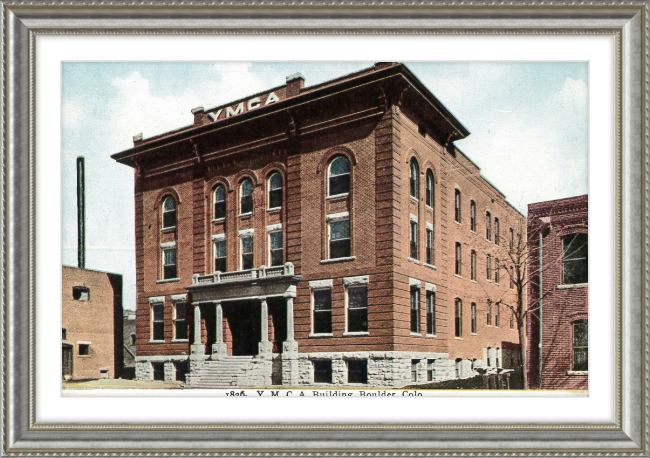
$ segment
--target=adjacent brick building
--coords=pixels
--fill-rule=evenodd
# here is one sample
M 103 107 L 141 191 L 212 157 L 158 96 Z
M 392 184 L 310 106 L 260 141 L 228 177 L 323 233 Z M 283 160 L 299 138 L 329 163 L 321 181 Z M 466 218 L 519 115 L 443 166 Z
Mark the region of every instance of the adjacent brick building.
M 62 377 L 67 380 L 110 378 L 121 378 L 122 363 L 122 276 L 117 274 L 62 265 Z
M 530 280 L 528 288 L 528 309 L 534 311 L 527 323 L 528 347 L 527 365 L 529 388 L 576 390 L 588 390 L 588 195 L 532 204 L 528 206 L 528 237 L 529 257 L 528 270 Z M 540 327 L 541 331 L 541 384 L 540 379 Z M 541 328 L 539 319 L 541 310 Z
M 397 387 L 434 380 L 471 376 L 479 371 L 517 365 L 518 334 L 506 309 L 497 307 L 497 300 L 512 296 L 504 253 L 511 228 L 525 225 L 523 216 L 506 202 L 505 196 L 480 175 L 480 169 L 453 144 L 470 133 L 403 63 L 379 63 L 371 68 L 308 88 L 300 73 L 287 78 L 286 84 L 216 108 L 193 108 L 194 124 L 147 139 L 135 135 L 134 147 L 111 157 L 135 169 L 137 300 L 137 379 L 186 379 L 189 386 L 206 387 L 280 385 L 361 385 Z

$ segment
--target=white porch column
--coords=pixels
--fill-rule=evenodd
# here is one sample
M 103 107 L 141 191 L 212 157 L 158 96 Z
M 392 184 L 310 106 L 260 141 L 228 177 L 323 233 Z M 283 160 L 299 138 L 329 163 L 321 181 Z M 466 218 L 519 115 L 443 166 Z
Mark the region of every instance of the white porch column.
M 270 357 L 272 352 L 272 345 L 268 338 L 268 309 L 266 297 L 260 298 L 261 306 L 261 340 L 259 344 L 259 355 L 261 356 Z
M 191 348 L 191 353 L 197 355 L 201 355 L 205 354 L 205 349 L 201 342 L 201 316 L 200 307 L 199 303 L 193 303 L 194 307 L 194 342 Z
M 293 305 L 293 297 L 286 297 L 286 304 L 287 326 L 287 341 L 294 341 L 294 328 Z
M 221 302 L 215 302 L 215 320 L 216 340 L 212 347 L 212 353 L 213 357 L 227 356 L 227 347 L 223 340 L 223 312 Z

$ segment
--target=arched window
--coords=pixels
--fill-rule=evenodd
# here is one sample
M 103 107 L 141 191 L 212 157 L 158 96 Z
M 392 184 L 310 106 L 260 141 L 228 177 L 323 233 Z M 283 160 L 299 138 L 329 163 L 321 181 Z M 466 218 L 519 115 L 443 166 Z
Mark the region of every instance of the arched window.
M 410 162 L 410 193 L 411 197 L 418 198 L 419 196 L 419 167 L 416 158 L 412 158 Z
M 496 226 L 494 228 L 495 234 L 494 233 L 495 238 L 495 243 L 496 245 L 500 245 L 500 227 L 499 218 L 495 217 L 494 225 Z
M 462 301 L 460 298 L 456 298 L 455 301 L 455 337 L 463 338 L 462 308 Z
M 220 219 L 225 218 L 226 212 L 226 191 L 224 185 L 218 185 L 214 190 L 214 196 L 213 194 L 214 204 L 214 219 Z
M 497 257 L 495 260 L 495 283 L 499 284 L 500 282 L 500 261 Z
M 491 280 L 492 274 L 492 262 L 491 264 L 492 259 L 491 255 L 488 254 L 487 257 L 486 267 L 486 271 L 487 277 L 486 275 L 487 280 Z
M 471 280 L 476 280 L 477 274 L 476 276 L 477 264 L 477 254 L 475 250 L 471 250 Z
M 459 223 L 461 222 L 461 192 L 459 189 L 455 189 L 455 221 Z
M 270 176 L 269 181 L 269 209 L 278 209 L 282 207 L 283 193 L 282 186 L 283 188 L 283 182 L 281 174 L 279 172 L 275 172 Z
M 461 243 L 457 241 L 455 245 L 456 249 L 455 266 L 455 274 L 459 276 L 462 275 L 462 264 L 461 247 Z
M 434 176 L 432 171 L 428 169 L 426 176 L 426 193 L 427 191 L 426 200 L 426 206 L 433 208 L 434 204 Z
M 163 229 L 175 227 L 177 219 L 176 214 L 176 204 L 175 200 L 172 196 L 168 196 L 163 200 L 162 217 L 163 222 L 162 227 Z
M 329 183 L 328 196 L 333 196 L 347 194 L 350 190 L 350 169 L 349 162 L 344 156 L 338 156 L 331 161 L 329 168 Z
M 486 212 L 486 239 L 491 242 L 492 237 L 491 218 L 491 214 L 488 210 L 488 212 Z
M 470 227 L 471 231 L 476 232 L 477 227 L 476 212 L 476 202 L 473 200 L 471 200 L 470 205 Z
M 246 178 L 241 182 L 240 189 L 240 215 L 248 214 L 253 212 L 253 184 L 250 179 Z

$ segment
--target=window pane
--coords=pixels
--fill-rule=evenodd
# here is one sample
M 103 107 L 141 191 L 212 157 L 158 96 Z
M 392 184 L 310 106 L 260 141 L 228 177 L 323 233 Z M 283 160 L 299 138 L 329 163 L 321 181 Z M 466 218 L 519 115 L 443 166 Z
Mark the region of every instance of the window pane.
M 215 242 L 216 257 L 223 258 L 221 257 L 226 257 L 227 249 L 226 240 L 223 240 Z
M 321 290 L 315 290 L 313 294 L 314 296 L 314 310 L 318 311 L 331 310 L 331 290 L 327 289 Z
M 176 207 L 174 198 L 170 197 L 167 197 L 164 202 L 164 210 L 166 211 L 170 211 L 175 209 Z
M 433 191 L 434 193 L 434 180 L 433 175 L 430 170 L 427 173 L 427 181 L 426 183 L 427 189 L 426 204 L 430 207 L 434 206 L 433 205 L 434 199 Z
M 174 211 L 167 211 L 163 213 L 163 227 L 165 228 L 172 227 L 176 225 L 176 212 Z
M 367 287 L 352 287 L 348 288 L 348 294 L 349 308 L 363 308 L 367 307 Z
M 333 259 L 346 257 L 350 257 L 350 240 L 349 239 L 345 240 L 333 241 L 330 244 L 330 258 Z
M 280 249 L 279 250 L 275 250 L 271 252 L 271 266 L 279 266 L 283 264 L 283 251 L 284 250 Z
M 330 228 L 331 240 L 349 239 L 350 235 L 350 228 L 349 221 L 339 221 L 330 223 Z
M 588 328 L 586 320 L 581 320 L 574 322 L 573 326 L 574 338 L 574 346 L 588 346 Z
M 332 383 L 332 365 L 331 360 L 323 361 L 313 361 L 314 373 L 314 383 Z
M 368 330 L 367 315 L 368 317 L 367 308 L 361 308 L 357 309 L 348 309 L 348 332 L 365 332 Z
M 281 188 L 276 190 L 271 190 L 269 193 L 269 208 L 278 208 L 282 207 L 282 190 Z
M 242 257 L 242 269 L 245 270 L 253 269 L 254 264 L 253 255 L 254 254 L 243 254 Z
M 410 163 L 410 195 L 413 197 L 418 197 L 419 172 L 419 168 L 416 160 L 412 159 Z
M 253 237 L 243 237 L 242 240 L 242 251 L 247 254 L 253 252 Z
M 587 234 L 574 234 L 565 237 L 563 240 L 564 260 L 563 266 L 564 268 L 564 284 L 588 283 L 588 238 Z
M 330 168 L 330 176 L 333 176 L 345 174 L 349 174 L 350 169 L 349 168 L 349 162 L 345 157 L 339 156 L 332 161 Z
M 168 265 L 164 267 L 164 279 L 172 279 L 177 278 L 177 270 L 176 265 Z
M 225 194 L 226 196 L 225 187 L 223 186 L 218 186 L 215 190 L 215 202 L 221 202 L 225 201 Z
M 241 214 L 250 213 L 253 211 L 253 199 L 252 195 L 247 195 L 249 196 L 242 196 L 241 201 Z
M 271 244 L 271 249 L 273 250 L 278 249 L 282 249 L 283 245 L 282 240 L 282 232 L 275 232 L 270 234 Z
M 166 265 L 175 264 L 176 262 L 176 250 L 174 249 L 166 249 L 168 250 L 164 250 L 164 264 Z
M 155 305 L 152 307 L 153 311 L 153 320 L 156 321 L 162 321 L 164 318 L 164 307 L 161 303 L 160 305 Z
M 367 383 L 367 360 L 348 360 L 348 383 Z
M 186 304 L 181 303 L 177 303 L 179 304 L 176 304 L 176 319 L 179 320 L 185 320 L 186 318 L 186 311 L 187 309 Z
M 273 190 L 281 189 L 282 187 L 282 178 L 280 174 L 281 173 L 274 173 L 270 178 L 269 182 L 270 184 L 270 189 Z
M 175 338 L 178 339 L 187 339 L 188 337 L 187 327 L 187 323 L 184 319 L 183 321 L 177 321 L 175 324 Z
M 224 257 L 222 258 L 217 258 L 215 261 L 215 272 L 227 272 L 226 258 Z
M 252 195 L 253 191 L 253 185 L 251 180 L 250 179 L 246 179 L 242 182 L 241 187 L 241 195 L 244 196 L 248 196 Z
M 153 340 L 164 340 L 164 323 L 162 322 L 154 322 L 153 327 Z
M 335 195 L 349 193 L 350 185 L 350 176 L 346 174 L 347 175 L 331 176 L 329 182 L 329 195 Z
M 321 333 L 332 333 L 331 320 L 331 311 L 314 311 L 314 333 L 318 334 Z
M 225 201 L 221 201 L 223 202 L 219 202 L 215 203 L 214 214 L 214 218 L 216 219 L 225 218 L 226 210 L 226 205 Z

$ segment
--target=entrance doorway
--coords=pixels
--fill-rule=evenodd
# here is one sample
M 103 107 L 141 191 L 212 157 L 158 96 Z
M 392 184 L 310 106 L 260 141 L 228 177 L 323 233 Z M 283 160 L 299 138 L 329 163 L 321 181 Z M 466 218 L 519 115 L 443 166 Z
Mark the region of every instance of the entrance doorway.
M 73 349 L 72 345 L 68 344 L 62 344 L 62 378 L 64 379 L 72 377 L 73 373 Z
M 224 321 L 226 322 L 228 327 L 231 341 L 229 347 L 231 356 L 257 355 L 259 350 L 258 345 L 261 339 L 261 307 L 259 301 L 243 301 L 223 306 Z

